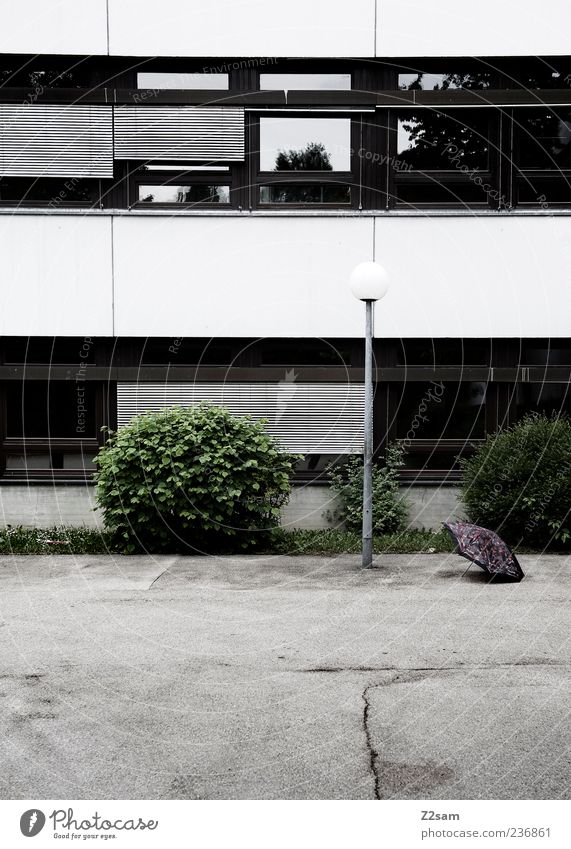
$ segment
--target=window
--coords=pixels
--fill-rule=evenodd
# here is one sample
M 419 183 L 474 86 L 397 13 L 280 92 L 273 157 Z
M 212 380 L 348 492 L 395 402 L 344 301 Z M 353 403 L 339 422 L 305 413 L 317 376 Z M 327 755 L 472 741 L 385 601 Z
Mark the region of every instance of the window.
M 88 337 L 5 337 L 2 341 L 2 362 L 6 364 L 24 364 L 28 365 L 43 364 L 55 365 L 64 364 L 78 365 L 83 364 L 93 364 L 95 360 L 95 347 L 94 340 Z
M 230 202 L 230 185 L 213 185 L 198 183 L 200 184 L 172 185 L 138 185 L 138 200 L 142 203 L 173 204 L 196 204 L 207 203 L 226 204 Z
M 559 383 L 546 382 L 542 383 L 517 384 L 516 401 L 518 418 L 530 412 L 538 412 L 544 414 L 571 414 L 571 387 L 569 383 Z
M 95 179 L 86 179 L 78 177 L 60 178 L 37 178 L 1 177 L 0 182 L 0 203 L 14 205 L 46 205 L 53 209 L 78 206 L 90 206 L 97 203 L 99 198 L 99 181 Z
M 517 140 L 516 151 L 516 162 L 520 169 L 571 170 L 571 109 L 544 109 L 540 107 L 531 109 L 514 109 L 514 126 Z
M 293 184 L 274 184 L 267 186 L 260 186 L 260 204 L 325 204 L 342 205 L 349 204 L 351 200 L 351 191 L 349 186 L 330 184 Z
M 470 169 L 486 169 L 488 165 L 488 127 L 489 119 L 486 111 L 460 110 L 448 114 L 429 109 L 409 114 L 404 113 L 398 116 L 397 143 L 397 157 L 407 165 L 421 171 L 434 170 L 442 170 L 461 171 L 463 165 Z
M 433 380 L 424 382 L 406 382 L 401 388 L 396 419 L 396 437 L 405 441 L 406 445 L 416 439 L 444 439 L 467 440 L 485 437 L 485 427 L 486 384 L 482 382 L 445 382 Z
M 9 381 L 0 388 L 4 413 L 1 425 L 0 467 L 5 477 L 43 479 L 47 477 L 81 479 L 95 470 L 93 462 L 102 441 L 101 427 L 105 424 L 104 411 L 108 405 L 108 387 L 101 383 L 76 378 L 72 380 L 39 380 Z
M 467 89 L 485 89 L 491 87 L 492 75 L 484 72 L 464 73 L 436 73 L 419 71 L 398 73 L 398 87 L 402 90 L 434 90 Z
M 258 179 L 259 189 L 258 200 L 261 205 L 348 205 L 352 202 L 351 185 L 353 181 L 351 139 L 352 127 L 351 118 L 329 117 L 269 117 L 261 116 L 259 120 L 259 164 Z
M 172 89 L 203 90 L 229 90 L 229 75 L 224 73 L 175 73 L 141 72 L 137 74 L 137 87 L 145 89 L 159 89 L 168 90 Z
M 499 134 L 499 113 L 486 109 L 460 109 L 443 112 L 429 108 L 412 111 L 399 111 L 392 120 L 396 121 L 392 128 L 388 162 L 390 195 L 393 203 L 414 207 L 436 205 L 446 208 L 461 205 L 498 207 L 502 202 L 498 188 L 497 171 L 497 145 L 494 140 Z
M 9 382 L 6 391 L 6 437 L 11 438 L 93 438 L 97 437 L 95 421 L 95 386 L 92 382 L 58 381 Z
M 351 73 L 334 74 L 330 73 L 311 73 L 307 74 L 299 73 L 261 73 L 260 78 L 260 90 L 351 90 Z
M 187 164 L 177 165 L 159 162 L 137 166 L 132 173 L 132 185 L 130 191 L 131 202 L 137 204 L 174 205 L 190 207 L 204 205 L 229 206 L 233 200 L 231 170 L 229 166 L 212 166 L 208 164 L 193 166 Z
M 348 172 L 351 167 L 351 119 L 341 118 L 327 118 L 275 117 L 269 118 L 261 117 L 260 122 L 260 171 L 337 171 Z
M 413 366 L 446 366 L 481 365 L 485 366 L 491 364 L 491 340 L 479 340 L 445 339 L 437 338 L 435 339 L 407 339 L 399 340 L 396 356 L 396 365 Z

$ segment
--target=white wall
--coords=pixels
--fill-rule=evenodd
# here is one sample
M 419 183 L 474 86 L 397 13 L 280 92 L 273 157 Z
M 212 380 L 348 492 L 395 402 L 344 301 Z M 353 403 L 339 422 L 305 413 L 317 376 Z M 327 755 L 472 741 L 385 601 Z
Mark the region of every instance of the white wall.
M 477 4 L 460 3 L 455 0 L 378 0 L 377 29 L 377 56 L 441 56 L 566 55 L 570 53 L 569 31 L 571 27 L 571 4 L 566 0 L 545 0 L 541 4 L 534 0 L 478 0 Z
M 314 56 L 362 57 L 383 56 L 532 55 L 569 54 L 568 32 L 571 25 L 571 5 L 565 0 L 546 0 L 540 6 L 533 0 L 479 0 L 477 6 L 458 5 L 457 0 L 377 0 L 377 22 L 375 46 L 375 0 L 289 0 L 287 6 L 272 0 L 165 0 L 109 0 L 109 46 L 111 55 L 206 56 Z M 107 54 L 107 0 L 29 0 L 25 4 L 11 0 L 0 0 L 0 52 L 78 54 Z
M 375 0 L 288 0 L 287 4 L 272 0 L 163 0 L 159 3 L 148 0 L 109 0 L 110 52 L 115 55 L 248 56 L 270 57 L 281 56 L 372 56 L 374 52 Z
M 250 56 L 267 57 L 290 56 L 333 57 L 495 55 L 560 55 L 569 53 L 569 32 L 571 25 L 571 4 L 566 0 L 488 0 L 466 6 L 452 0 L 377 0 L 376 17 L 374 0 L 289 0 L 285 5 L 274 0 L 160 0 L 109 0 L 109 22 L 105 0 L 0 0 L 0 52 L 92 54 L 107 54 L 107 27 L 108 23 L 111 55 Z
M 114 242 L 115 272 L 115 327 L 117 335 L 248 336 L 339 336 L 360 334 L 362 325 L 361 306 L 350 296 L 347 281 L 352 266 L 372 254 L 373 222 L 371 218 L 249 218 L 123 217 L 115 219 Z
M 111 219 L 79 216 L 51 217 L 47 215 L 27 216 L 1 215 L 0 220 L 0 335 L 112 335 L 112 300 Z
M 373 258 L 373 218 L 127 216 L 114 218 L 114 284 L 112 279 L 111 216 L 59 215 L 0 215 L 0 335 L 97 335 L 273 337 L 338 337 L 362 335 L 362 309 L 350 294 L 346 280 L 355 263 Z M 378 217 L 375 224 L 376 258 L 385 264 L 391 276 L 391 289 L 377 311 L 376 332 L 379 337 L 569 336 L 571 325 L 570 273 L 571 269 L 571 216 Z
M 495 216 L 491 217 L 433 217 L 376 219 L 376 258 L 386 266 L 392 280 L 392 286 L 379 311 L 376 331 L 380 335 L 418 337 L 569 336 L 571 327 L 570 275 L 571 271 L 571 217 L 511 217 Z
M 0 0 L 0 53 L 31 53 L 80 54 L 107 54 L 107 23 L 106 0 L 24 0 Z

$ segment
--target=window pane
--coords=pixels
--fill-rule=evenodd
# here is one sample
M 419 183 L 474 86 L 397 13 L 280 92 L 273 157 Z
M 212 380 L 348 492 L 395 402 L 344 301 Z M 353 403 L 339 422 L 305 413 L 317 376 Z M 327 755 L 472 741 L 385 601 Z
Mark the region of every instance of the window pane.
M 399 89 L 408 90 L 437 90 L 460 89 L 482 89 L 489 88 L 491 84 L 491 74 L 485 73 L 445 74 L 439 73 L 412 72 L 408 73 L 399 73 L 398 78 Z
M 397 400 L 398 406 L 396 417 L 397 438 L 413 443 L 415 439 L 470 439 L 484 436 L 485 421 L 486 384 L 482 382 L 452 382 L 429 381 L 425 382 L 408 382 L 402 386 L 402 391 Z
M 539 384 L 518 384 L 516 398 L 518 418 L 529 412 L 536 412 L 548 414 L 553 413 L 564 413 L 571 414 L 571 388 L 569 383 L 543 383 Z
M 8 383 L 6 391 L 7 402 L 7 436 L 19 438 L 92 438 L 97 436 L 95 424 L 95 387 L 93 383 L 82 381 L 76 382 L 71 380 L 46 382 L 28 381 L 23 385 L 19 383 Z
M 46 204 L 55 209 L 78 203 L 85 204 L 92 204 L 97 196 L 98 181 L 73 177 L 60 179 L 56 178 L 0 178 L 0 200 L 12 203 L 37 203 Z
M 535 339 L 523 341 L 520 357 L 520 362 L 527 365 L 552 366 L 567 366 L 571 365 L 571 339 Z
M 517 163 L 520 168 L 567 169 L 571 168 L 571 109 L 545 110 L 539 108 L 527 110 L 514 110 L 514 120 L 519 143 L 519 152 Z
M 279 203 L 283 204 L 292 203 L 325 204 L 350 204 L 350 187 L 331 184 L 315 185 L 290 183 L 292 184 L 277 184 L 260 187 L 260 203 Z
M 491 362 L 491 340 L 439 339 L 401 339 L 397 351 L 396 365 L 420 366 L 469 365 L 479 365 L 488 366 Z
M 95 362 L 95 347 L 94 340 L 90 337 L 37 337 L 33 338 L 23 337 L 8 337 L 3 340 L 4 363 L 33 364 L 67 364 L 76 365 Z
M 335 342 L 315 341 L 292 345 L 291 343 L 276 341 L 270 342 L 263 342 L 261 346 L 261 365 L 281 365 L 287 368 L 294 366 L 324 365 L 341 367 L 351 364 L 351 351 L 345 347 L 340 347 Z
M 260 118 L 260 171 L 290 171 L 294 170 L 329 171 L 349 171 L 351 166 L 350 157 L 350 119 L 328 118 Z
M 558 173 L 548 176 L 532 174 L 521 175 L 516 179 L 517 191 L 517 200 L 519 204 L 528 204 L 544 209 L 554 206 L 567 205 L 571 203 L 571 174 Z
M 261 73 L 260 78 L 260 90 L 351 90 L 351 74 L 295 74 Z
M 436 179 L 427 178 L 427 182 L 422 183 L 406 182 L 395 184 L 394 195 L 397 203 L 413 207 L 433 204 L 442 206 L 488 204 L 488 196 L 481 187 L 472 181 L 454 182 L 443 184 Z
M 228 74 L 216 73 L 169 73 L 143 72 L 137 74 L 137 87 L 148 89 L 170 89 L 211 90 L 227 90 L 229 86 L 229 79 Z
M 185 204 L 208 203 L 230 203 L 230 186 L 215 186 L 203 184 L 181 186 L 161 185 L 139 185 L 138 190 L 138 198 L 140 202 L 149 203 L 181 203 Z
M 452 115 L 428 109 L 411 114 L 401 114 L 398 120 L 397 150 L 399 159 L 419 170 L 449 170 L 462 173 L 462 167 L 484 169 L 488 168 L 488 130 L 489 118 L 486 110 L 477 113 L 466 110 L 458 110 Z
M 137 355 L 139 364 L 144 365 L 174 364 L 183 365 L 187 364 L 198 365 L 231 365 L 233 358 L 232 350 L 230 346 L 215 340 L 206 339 L 200 340 L 173 337 L 167 338 L 151 338 L 144 341 L 142 350 Z

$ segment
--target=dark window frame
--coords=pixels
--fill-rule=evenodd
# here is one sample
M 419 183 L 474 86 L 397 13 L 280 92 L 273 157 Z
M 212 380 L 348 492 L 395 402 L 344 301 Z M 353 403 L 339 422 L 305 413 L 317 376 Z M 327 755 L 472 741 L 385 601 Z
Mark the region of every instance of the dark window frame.
M 480 107 L 472 109 L 420 107 L 401 108 L 388 109 L 387 159 L 388 208 L 399 209 L 411 207 L 439 209 L 443 208 L 498 209 L 503 205 L 501 189 L 502 181 L 502 155 L 501 110 L 493 107 Z M 423 113 L 422 111 L 436 112 L 460 122 L 463 113 L 468 112 L 475 115 L 481 112 L 487 113 L 487 136 L 488 156 L 487 169 L 477 171 L 484 184 L 491 186 L 491 190 L 487 193 L 458 168 L 451 164 L 449 168 L 436 169 L 430 168 L 409 171 L 392 168 L 390 164 L 401 161 L 398 151 L 398 120 L 407 114 Z M 481 200 L 438 200 L 400 201 L 397 192 L 401 186 L 418 186 L 428 190 L 433 182 L 453 192 L 454 188 L 472 187 L 476 190 L 481 189 Z M 492 192 L 497 194 L 497 198 L 490 197 Z
M 249 161 L 252 177 L 251 183 L 253 187 L 250 204 L 253 208 L 266 209 L 358 209 L 359 200 L 358 159 L 356 152 L 360 136 L 358 119 L 360 115 L 359 111 L 317 110 L 302 111 L 292 110 L 255 111 L 250 113 L 250 119 L 247 123 L 247 137 L 249 141 L 250 155 Z M 263 171 L 260 167 L 260 118 L 279 118 L 345 119 L 349 120 L 350 167 L 349 171 L 312 171 L 308 170 L 290 171 Z M 349 202 L 345 204 L 333 203 L 262 203 L 260 199 L 260 190 L 261 186 L 292 184 L 323 185 L 331 183 L 349 187 L 351 191 Z

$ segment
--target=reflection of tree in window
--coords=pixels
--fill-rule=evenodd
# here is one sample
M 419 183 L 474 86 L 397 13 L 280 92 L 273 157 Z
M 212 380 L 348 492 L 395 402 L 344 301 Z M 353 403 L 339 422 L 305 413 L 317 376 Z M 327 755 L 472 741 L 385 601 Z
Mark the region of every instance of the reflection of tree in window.
M 330 156 L 323 143 L 312 142 L 307 144 L 306 147 L 300 150 L 279 151 L 276 158 L 275 171 L 307 170 L 312 171 L 333 171 Z
M 478 116 L 468 116 L 462 111 L 457 118 L 429 109 L 399 119 L 398 146 L 398 155 L 399 159 L 419 170 L 459 170 L 463 164 L 472 169 L 477 168 L 485 169 L 487 165 L 488 147 L 487 131 L 488 119 L 486 115 Z M 451 162 L 452 157 L 456 157 L 455 162 Z
M 432 90 L 465 89 L 480 90 L 489 88 L 491 84 L 491 73 L 439 74 L 432 74 L 423 72 L 419 72 L 415 74 L 399 74 L 399 88 L 406 90 Z

